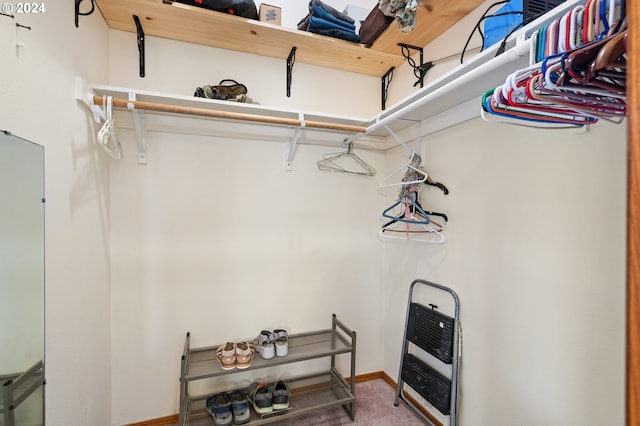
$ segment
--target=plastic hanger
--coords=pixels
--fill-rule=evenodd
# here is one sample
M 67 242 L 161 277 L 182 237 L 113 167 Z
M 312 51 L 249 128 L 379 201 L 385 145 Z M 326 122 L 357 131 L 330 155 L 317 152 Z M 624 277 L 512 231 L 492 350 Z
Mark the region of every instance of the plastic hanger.
M 352 152 L 352 148 L 353 142 L 349 143 L 349 144 L 346 152 L 330 153 L 323 155 L 323 159 L 317 162 L 318 168 L 320 170 L 330 171 L 369 176 L 375 176 L 376 170 L 362 159 Z M 348 168 L 348 162 L 357 166 L 358 170 Z
M 120 142 L 116 135 L 115 124 L 112 110 L 113 102 L 111 96 L 103 96 L 103 108 L 105 121 L 98 133 L 98 142 L 111 157 L 117 159 L 122 159 L 122 150 Z M 113 140 L 114 149 L 110 148 L 110 144 Z
M 426 181 L 428 176 L 425 171 L 418 168 L 422 160 L 419 155 L 414 152 L 410 156 L 409 162 L 390 174 L 380 182 L 380 187 L 388 187 L 399 186 L 422 183 Z M 403 173 L 403 181 L 394 183 L 387 183 L 398 175 Z
M 441 228 L 439 224 L 432 223 L 428 225 L 420 224 L 401 224 L 396 222 L 384 228 L 380 228 L 378 234 L 380 238 L 391 240 L 397 240 L 405 242 L 430 243 L 440 244 L 444 243 L 446 239 L 445 235 L 441 231 L 445 228 Z

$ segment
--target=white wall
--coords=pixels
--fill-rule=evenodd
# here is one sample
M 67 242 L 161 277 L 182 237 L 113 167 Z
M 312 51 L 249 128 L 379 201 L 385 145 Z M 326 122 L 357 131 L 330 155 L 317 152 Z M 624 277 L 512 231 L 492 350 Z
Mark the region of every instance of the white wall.
M 111 168 L 113 421 L 117 424 L 157 417 L 177 412 L 179 367 L 185 335 L 190 330 L 194 347 L 254 338 L 263 329 L 283 328 L 295 333 L 330 327 L 332 312 L 358 333 L 358 374 L 383 369 L 380 314 L 382 303 L 380 243 L 374 237 L 381 200 L 375 196 L 377 181 L 371 177 L 351 176 L 317 170 L 315 162 L 325 153 L 337 149 L 304 145 L 298 147 L 292 172 L 283 171 L 285 144 L 237 140 L 218 140 L 206 137 L 148 133 L 148 166 L 138 166 L 131 143 L 123 161 L 114 163 Z M 364 152 L 359 155 L 375 167 L 383 166 L 383 153 Z
M 385 246 L 385 371 L 397 378 L 409 283 L 418 277 L 453 288 L 460 298 L 463 345 L 461 376 L 461 424 L 466 425 L 603 425 L 622 425 L 624 421 L 624 352 L 625 309 L 626 127 L 599 123 L 588 132 L 571 130 L 532 130 L 514 126 L 485 123 L 478 119 L 429 136 L 423 142 L 423 164 L 435 180 L 444 183 L 451 192 L 445 196 L 436 188 L 423 189 L 422 206 L 448 214 L 449 224 L 445 246 L 391 245 Z M 450 298 L 429 290 L 415 300 L 424 303 L 435 300 L 444 312 L 450 313 Z M 396 150 L 387 158 L 390 171 L 407 159 L 404 151 Z
M 135 34 L 118 31 L 110 31 L 110 85 L 191 96 L 197 87 L 207 84 L 216 84 L 223 79 L 233 79 L 248 86 L 248 95 L 257 103 L 273 107 L 289 108 L 298 111 L 322 112 L 340 115 L 349 115 L 368 118 L 377 113 L 380 107 L 380 80 L 376 77 L 362 75 L 296 62 L 293 68 L 291 90 L 291 97 L 286 97 L 286 59 L 276 59 L 149 36 L 145 38 L 145 78 L 139 78 L 138 53 Z
M 260 328 L 284 326 L 294 332 L 326 326 L 333 311 L 359 333 L 358 374 L 381 369 L 396 376 L 407 287 L 413 278 L 425 278 L 453 287 L 461 295 L 464 337 L 462 424 L 621 424 L 623 408 L 624 214 L 625 174 L 624 129 L 598 124 L 590 134 L 498 128 L 475 121 L 431 136 L 423 151 L 426 167 L 453 191 L 446 198 L 430 188 L 423 204 L 448 213 L 451 219 L 447 245 L 439 247 L 384 245 L 374 237 L 387 198 L 377 192 L 377 180 L 316 171 L 315 162 L 328 148 L 300 146 L 292 172 L 283 172 L 284 145 L 280 144 L 149 133 L 149 165 L 136 165 L 132 134 L 125 132 L 125 160 L 109 163 L 92 141 L 96 132 L 86 111 L 74 101 L 73 79 L 78 74 L 88 81 L 190 95 L 196 86 L 232 76 L 247 84 L 254 99 L 268 105 L 368 116 L 379 107 L 379 80 L 297 63 L 295 67 L 292 98 L 285 98 L 285 61 L 255 58 L 247 68 L 240 54 L 147 37 L 147 78 L 138 78 L 135 36 L 107 29 L 98 14 L 80 18 L 80 29 L 73 28 L 73 4 L 48 5 L 45 15 L 18 17 L 33 30 L 18 32 L 26 47 L 16 59 L 14 21 L 1 16 L 0 127 L 45 146 L 47 199 L 46 226 L 47 425 L 109 425 L 157 417 L 177 411 L 179 357 L 185 332 L 191 330 L 195 346 L 254 336 Z M 388 154 L 360 153 L 384 175 L 405 158 L 399 150 Z M 548 335 L 549 353 L 532 339 Z M 338 101 L 326 88 L 328 84 L 342 95 Z M 538 319 L 540 311 L 555 316 Z M 408 73 L 400 69 L 395 82 Z M 249 313 L 238 321 L 237 311 Z
M 110 346 L 107 183 L 108 163 L 92 142 L 95 132 L 90 125 L 87 113 L 75 102 L 74 79 L 78 74 L 89 80 L 107 80 L 108 40 L 106 26 L 98 13 L 80 19 L 80 27 L 76 29 L 73 22 L 74 2 L 45 2 L 46 13 L 37 15 L 17 15 L 15 20 L 0 15 L 0 55 L 2 62 L 0 69 L 0 127 L 45 147 L 46 227 L 46 320 L 47 424 L 54 426 L 108 425 L 110 416 Z M 16 40 L 25 44 L 16 57 Z M 16 30 L 16 22 L 32 28 Z
M 453 287 L 461 297 L 464 333 L 461 424 L 621 424 L 623 408 L 625 128 L 599 124 L 589 133 L 533 130 L 486 124 L 477 120 L 428 137 L 423 150 L 425 167 L 452 190 L 446 197 L 434 188 L 427 189 L 422 203 L 451 217 L 444 246 L 421 246 L 383 243 L 373 235 L 381 222 L 380 214 L 393 195 L 377 189 L 377 181 L 407 158 L 401 149 L 365 157 L 380 171 L 375 181 L 319 173 L 314 163 L 326 149 L 301 145 L 292 173 L 282 171 L 284 148 L 281 144 L 163 134 L 148 134 L 150 164 L 141 167 L 135 163 L 132 134 L 124 134 L 129 151 L 124 161 L 111 165 L 112 233 L 113 423 L 121 423 L 166 415 L 177 411 L 179 357 L 185 332 L 191 330 L 195 346 L 254 336 L 260 328 L 284 326 L 295 332 L 323 326 L 332 310 L 359 332 L 358 374 L 377 370 L 381 365 L 394 379 L 397 375 L 407 290 L 412 279 L 423 278 Z M 284 97 L 284 61 L 249 56 L 232 52 L 148 37 L 147 78 L 137 77 L 137 52 L 133 34 L 110 32 L 110 84 L 189 95 L 196 86 L 230 77 L 246 83 L 253 98 L 266 105 L 370 117 L 379 108 L 379 80 L 296 63 L 292 98 Z M 479 12 L 429 46 L 438 58 L 460 50 Z M 404 66 L 396 74 L 391 102 L 414 90 L 412 74 Z M 359 95 L 335 101 L 319 83 L 326 82 Z M 430 71 L 430 80 L 456 65 L 455 59 Z M 610 314 L 606 322 L 593 320 L 601 302 Z M 264 289 L 284 295 L 286 310 L 271 309 L 279 298 Z M 252 313 L 234 322 L 238 305 Z M 238 292 L 243 293 L 242 303 L 229 303 Z M 381 331 L 384 335 L 384 352 L 378 353 Z M 139 394 L 151 395 L 140 404 Z M 372 313 L 384 311 L 384 319 Z M 600 223 L 605 229 L 592 231 Z

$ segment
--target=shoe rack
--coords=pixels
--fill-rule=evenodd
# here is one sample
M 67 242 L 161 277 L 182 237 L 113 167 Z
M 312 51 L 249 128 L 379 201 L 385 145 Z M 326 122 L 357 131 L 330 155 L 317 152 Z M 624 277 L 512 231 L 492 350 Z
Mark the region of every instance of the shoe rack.
M 256 353 L 253 357 L 251 366 L 245 369 L 223 370 L 217 360 L 216 351 L 220 345 L 196 348 L 190 347 L 190 332 L 186 336 L 184 350 L 181 359 L 179 425 L 184 426 L 204 417 L 210 417 L 205 408 L 205 401 L 212 393 L 195 395 L 190 393 L 190 385 L 197 381 L 211 381 L 208 385 L 215 386 L 216 381 L 227 384 L 235 382 L 233 376 L 242 373 L 237 379 L 246 382 L 247 375 L 263 378 L 269 373 L 268 369 L 277 366 L 288 365 L 326 358 L 326 370 L 292 377 L 279 377 L 288 383 L 290 390 L 290 408 L 261 416 L 253 411 L 249 425 L 261 425 L 342 405 L 351 419 L 355 419 L 354 399 L 356 332 L 351 330 L 332 314 L 331 328 L 297 334 L 289 334 L 288 339 L 289 350 L 287 356 L 264 360 Z M 348 357 L 350 368 L 347 377 L 338 371 L 336 360 L 338 356 Z M 229 391 L 242 387 L 241 382 L 238 387 L 226 389 L 218 389 L 214 392 Z

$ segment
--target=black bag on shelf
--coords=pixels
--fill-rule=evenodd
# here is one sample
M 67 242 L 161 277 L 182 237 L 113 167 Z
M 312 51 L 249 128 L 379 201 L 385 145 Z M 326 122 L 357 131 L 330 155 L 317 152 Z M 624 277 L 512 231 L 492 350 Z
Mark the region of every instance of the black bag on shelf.
M 386 29 L 394 19 L 394 18 L 387 16 L 382 12 L 377 3 L 367 17 L 362 23 L 359 32 L 361 43 L 369 47 L 373 45 L 375 41 Z
M 216 11 L 244 17 L 250 19 L 259 20 L 259 17 L 255 3 L 253 0 L 173 0 L 181 3 L 201 7 Z

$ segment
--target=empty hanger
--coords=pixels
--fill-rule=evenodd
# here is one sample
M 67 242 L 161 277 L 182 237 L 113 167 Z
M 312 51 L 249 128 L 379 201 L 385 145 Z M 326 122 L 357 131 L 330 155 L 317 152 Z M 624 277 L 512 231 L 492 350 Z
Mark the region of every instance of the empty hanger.
M 371 176 L 375 176 L 376 170 L 362 159 L 352 152 L 352 142 L 350 142 L 346 152 L 330 153 L 324 154 L 322 160 L 317 161 L 318 169 L 320 170 L 331 171 L 352 174 Z M 352 168 L 354 165 L 356 168 Z M 351 168 L 349 165 L 350 162 Z

